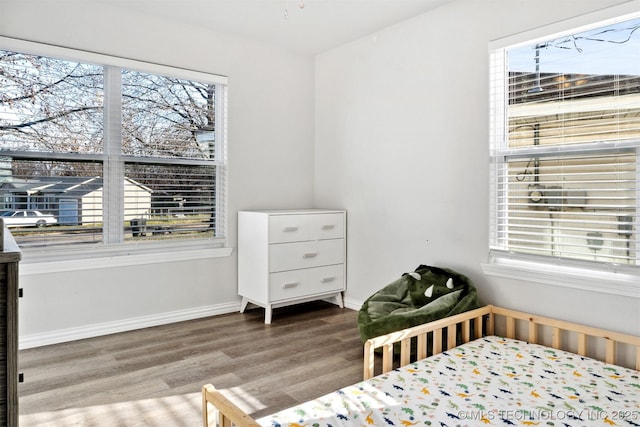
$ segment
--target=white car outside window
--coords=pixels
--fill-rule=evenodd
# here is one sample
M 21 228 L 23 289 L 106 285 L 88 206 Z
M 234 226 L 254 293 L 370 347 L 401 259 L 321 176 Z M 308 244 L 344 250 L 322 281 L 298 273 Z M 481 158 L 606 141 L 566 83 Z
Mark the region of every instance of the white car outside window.
M 57 224 L 56 218 L 50 214 L 45 214 L 36 210 L 16 210 L 14 211 L 6 211 L 0 214 L 0 218 L 4 219 L 4 224 L 8 227 L 26 227 L 31 226 L 42 227 Z

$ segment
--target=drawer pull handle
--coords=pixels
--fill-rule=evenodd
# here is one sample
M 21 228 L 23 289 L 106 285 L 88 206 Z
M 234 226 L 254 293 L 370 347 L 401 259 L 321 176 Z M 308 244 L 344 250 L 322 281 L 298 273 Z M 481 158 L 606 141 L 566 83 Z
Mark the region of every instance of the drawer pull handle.
M 282 285 L 282 288 L 285 289 L 289 289 L 297 287 L 299 284 L 299 282 L 289 282 L 291 283 L 286 283 Z
M 317 257 L 318 253 L 304 253 L 302 257 L 306 259 L 311 258 Z
M 296 226 L 288 226 L 283 228 L 283 232 L 293 232 L 298 230 L 298 227 Z
M 334 281 L 335 279 L 335 277 L 326 277 L 321 279 L 321 283 L 329 283 Z
M 320 228 L 323 230 L 330 230 L 335 228 L 335 225 L 333 224 L 326 224 L 328 225 L 324 225 Z

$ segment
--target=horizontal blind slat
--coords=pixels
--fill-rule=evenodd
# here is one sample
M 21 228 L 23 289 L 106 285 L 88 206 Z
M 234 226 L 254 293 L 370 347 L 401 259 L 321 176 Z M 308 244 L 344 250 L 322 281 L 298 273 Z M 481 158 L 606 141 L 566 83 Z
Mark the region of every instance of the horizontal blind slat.
M 640 179 L 640 71 L 629 73 L 624 61 L 616 61 L 620 57 L 635 58 L 640 62 L 640 44 L 621 44 L 592 43 L 587 34 L 568 34 L 567 38 L 577 40 L 576 45 L 558 47 L 565 42 L 559 39 L 519 44 L 513 47 L 502 47 L 490 53 L 490 109 L 492 225 L 490 231 L 491 247 L 500 250 L 564 258 L 594 260 L 600 262 L 639 265 L 638 242 L 638 218 Z M 626 22 L 609 24 L 608 30 L 594 29 L 608 35 L 628 33 L 629 38 L 640 32 L 640 14 Z M 573 68 L 576 59 L 611 65 L 620 64 L 619 70 L 608 73 L 595 73 Z M 585 43 L 584 49 L 577 50 L 578 43 Z

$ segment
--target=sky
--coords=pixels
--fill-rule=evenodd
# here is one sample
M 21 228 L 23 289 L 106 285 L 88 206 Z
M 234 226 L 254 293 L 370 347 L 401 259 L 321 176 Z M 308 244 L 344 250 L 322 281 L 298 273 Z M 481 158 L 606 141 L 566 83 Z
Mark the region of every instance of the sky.
M 539 44 L 539 64 L 541 73 L 552 73 L 607 74 L 640 75 L 640 17 L 620 23 L 547 41 Z M 508 49 L 509 71 L 516 71 L 535 72 L 536 44 Z

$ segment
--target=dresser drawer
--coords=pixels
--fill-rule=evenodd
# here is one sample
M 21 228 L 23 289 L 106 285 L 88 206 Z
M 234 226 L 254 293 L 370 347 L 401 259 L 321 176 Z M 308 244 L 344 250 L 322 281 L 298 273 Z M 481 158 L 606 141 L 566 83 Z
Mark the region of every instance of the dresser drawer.
M 274 215 L 269 218 L 269 243 L 277 243 L 294 242 L 314 240 L 344 238 L 344 213 L 328 213 L 326 214 L 310 214 L 300 215 L 296 214 L 284 215 Z
M 326 240 L 302 242 L 278 244 L 269 245 L 269 272 L 274 272 L 315 267 L 334 264 L 343 264 L 345 260 L 344 245 L 344 239 L 334 239 L 332 240 Z
M 332 265 L 328 266 L 275 273 L 270 274 L 269 279 L 270 300 L 274 302 L 288 299 L 334 291 L 336 292 L 344 289 L 344 265 Z

